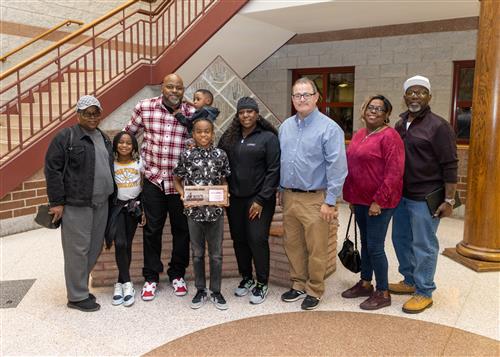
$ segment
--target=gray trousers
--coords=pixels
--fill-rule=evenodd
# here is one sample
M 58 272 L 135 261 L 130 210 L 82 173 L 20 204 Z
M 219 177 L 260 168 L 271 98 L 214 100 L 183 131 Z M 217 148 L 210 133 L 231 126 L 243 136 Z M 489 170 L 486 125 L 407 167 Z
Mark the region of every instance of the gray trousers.
M 197 222 L 189 217 L 187 218 L 188 222 L 190 237 L 192 257 L 193 266 L 195 278 L 195 287 L 198 289 L 206 289 L 205 263 L 205 241 L 208 246 L 210 277 L 210 281 L 209 290 L 215 293 L 220 293 L 221 288 L 222 266 L 222 259 L 223 223 L 223 216 L 221 216 L 214 222 Z
M 64 267 L 68 301 L 75 302 L 85 300 L 89 295 L 89 276 L 102 250 L 106 225 L 108 216 L 108 202 L 106 201 L 93 207 L 84 207 L 64 206 L 61 234 L 64 259 Z

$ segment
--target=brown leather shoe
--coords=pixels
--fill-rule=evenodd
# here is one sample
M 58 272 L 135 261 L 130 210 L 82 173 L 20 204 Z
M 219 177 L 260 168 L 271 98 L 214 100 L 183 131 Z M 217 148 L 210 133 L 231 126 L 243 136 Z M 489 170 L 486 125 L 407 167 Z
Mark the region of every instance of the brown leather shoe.
M 404 295 L 405 294 L 410 294 L 410 295 L 415 293 L 415 286 L 410 285 L 404 282 L 404 280 L 397 283 L 390 283 L 389 286 L 389 291 L 394 294 Z
M 363 286 L 363 282 L 361 279 L 359 282 L 349 289 L 343 292 L 342 292 L 341 296 L 345 298 L 355 298 L 360 297 L 371 296 L 374 290 L 373 285 L 370 284 L 369 288 Z
M 388 297 L 384 297 L 384 292 L 382 291 L 375 291 L 369 298 L 360 304 L 360 308 L 364 310 L 376 310 L 381 308 L 386 307 L 391 305 L 391 299 L 390 294 Z

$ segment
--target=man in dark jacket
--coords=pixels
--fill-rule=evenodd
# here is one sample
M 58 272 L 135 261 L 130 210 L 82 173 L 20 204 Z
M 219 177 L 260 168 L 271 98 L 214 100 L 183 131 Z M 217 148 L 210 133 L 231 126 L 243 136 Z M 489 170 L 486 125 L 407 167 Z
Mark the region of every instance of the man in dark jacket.
M 403 311 L 407 313 L 418 313 L 433 305 L 432 293 L 435 289 L 434 277 L 439 249 L 439 244 L 436 234 L 440 219 L 451 215 L 455 202 L 454 198 L 456 189 L 458 163 L 454 130 L 446 120 L 432 112 L 429 106 L 431 98 L 431 86 L 429 80 L 422 76 L 413 76 L 404 83 L 404 100 L 409 110 L 401 114 L 401 118 L 394 127 L 402 137 L 405 147 L 405 168 L 403 184 L 403 196 L 393 215 L 393 225 L 392 238 L 399 264 L 399 271 L 404 277 L 403 281 L 389 285 L 389 290 L 396 294 L 414 294 L 403 306 Z M 444 193 L 436 210 L 431 213 L 425 197 L 439 189 L 444 189 Z
M 50 210 L 54 222 L 62 219 L 62 242 L 65 265 L 65 276 L 68 300 L 67 307 L 84 311 L 97 311 L 100 307 L 93 295 L 89 293 L 88 283 L 90 274 L 102 249 L 108 213 L 108 198 L 114 192 L 113 175 L 113 158 L 111 141 L 102 131 L 98 129 L 102 108 L 98 100 L 92 96 L 82 96 L 77 103 L 78 124 L 70 128 L 65 128 L 55 136 L 47 151 L 45 161 L 45 172 Z

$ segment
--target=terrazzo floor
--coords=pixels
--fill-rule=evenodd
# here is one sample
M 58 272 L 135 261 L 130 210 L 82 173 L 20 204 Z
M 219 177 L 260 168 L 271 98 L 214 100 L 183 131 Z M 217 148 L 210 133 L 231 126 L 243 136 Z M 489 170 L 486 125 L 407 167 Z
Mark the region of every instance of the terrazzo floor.
M 149 303 L 138 299 L 132 308 L 111 306 L 112 287 L 96 288 L 93 292 L 102 306 L 100 312 L 84 313 L 66 308 L 62 253 L 59 231 L 41 229 L 0 238 L 1 262 L 0 280 L 37 279 L 17 308 L 1 309 L 1 337 L 0 356 L 38 355 L 83 355 L 96 356 L 109 355 L 138 356 L 177 339 L 208 327 L 252 317 L 300 311 L 300 303 L 285 304 L 280 301 L 279 296 L 286 289 L 272 285 L 267 299 L 262 305 L 250 305 L 247 298 L 236 298 L 231 292 L 240 279 L 224 279 L 222 292 L 228 301 L 229 307 L 228 311 L 219 311 L 211 303 L 198 310 L 193 310 L 188 306 L 195 290 L 192 282 L 188 282 L 189 294 L 183 298 L 174 296 L 170 287 L 162 281 L 157 298 Z M 402 312 L 400 307 L 408 297 L 393 295 L 391 306 L 371 314 L 420 320 L 455 328 L 500 341 L 500 272 L 477 273 L 445 257 L 440 254 L 436 275 L 437 290 L 434 294 L 434 306 L 421 314 L 409 315 Z M 359 302 L 342 299 L 340 293 L 357 281 L 357 277 L 339 265 L 338 269 L 327 281 L 327 289 L 320 306 L 316 311 L 361 313 L 358 307 Z M 441 222 L 438 235 L 442 249 L 455 246 L 463 237 L 463 219 L 445 219 Z M 385 243 L 390 266 L 389 275 L 390 281 L 400 280 L 392 244 L 390 240 Z M 341 204 L 339 236 L 343 236 L 348 217 L 348 207 Z M 252 338 L 251 331 L 246 331 L 248 337 Z

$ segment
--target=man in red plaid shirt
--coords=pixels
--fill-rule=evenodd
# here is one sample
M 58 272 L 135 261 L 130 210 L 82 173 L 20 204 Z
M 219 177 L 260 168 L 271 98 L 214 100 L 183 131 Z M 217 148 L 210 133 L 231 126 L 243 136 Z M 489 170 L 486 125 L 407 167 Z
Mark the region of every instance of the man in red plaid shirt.
M 182 296 L 187 294 L 187 288 L 184 279 L 185 271 L 189 263 L 189 234 L 186 216 L 183 213 L 183 204 L 178 193 L 174 188 L 172 172 L 184 147 L 187 136 L 187 130 L 175 118 L 173 114 L 178 109 L 184 116 L 191 116 L 196 108 L 182 102 L 184 91 L 184 85 L 181 77 L 175 74 L 169 74 L 163 80 L 161 96 L 142 100 L 135 107 L 130 121 L 124 130 L 134 135 L 142 131 L 144 135 L 141 147 L 141 155 L 145 164 L 145 177 L 142 197 L 146 219 L 143 236 L 144 252 L 144 261 L 143 274 L 145 282 L 142 292 L 143 301 L 153 300 L 159 280 L 159 273 L 163 272 L 163 265 L 161 261 L 162 233 L 167 216 L 170 216 L 171 231 L 173 238 L 172 256 L 167 273 L 174 289 L 175 295 Z

